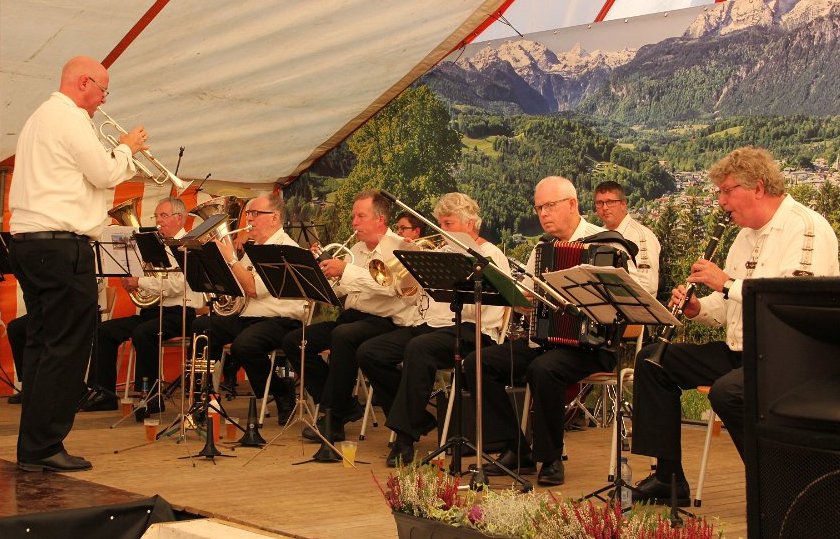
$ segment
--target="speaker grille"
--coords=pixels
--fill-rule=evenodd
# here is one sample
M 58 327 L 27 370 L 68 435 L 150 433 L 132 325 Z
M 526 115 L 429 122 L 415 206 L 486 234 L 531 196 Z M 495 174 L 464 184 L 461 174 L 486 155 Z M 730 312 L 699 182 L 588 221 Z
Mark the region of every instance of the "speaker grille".
M 759 505 L 761 516 L 761 537 L 800 538 L 825 537 L 840 537 L 840 495 L 840 451 L 823 450 L 759 438 Z

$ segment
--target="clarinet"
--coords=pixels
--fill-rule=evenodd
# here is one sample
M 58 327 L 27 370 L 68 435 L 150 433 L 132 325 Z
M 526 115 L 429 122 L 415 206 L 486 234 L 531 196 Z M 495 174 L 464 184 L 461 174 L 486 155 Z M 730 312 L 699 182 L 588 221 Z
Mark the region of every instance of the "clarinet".
M 720 217 L 714 229 L 704 252 L 703 259 L 710 260 L 715 256 L 720 240 L 730 220 L 730 213 L 724 212 Z M 652 355 L 645 360 L 657 366 L 661 367 L 661 362 L 668 345 L 675 329 L 673 325 L 664 326 L 657 337 L 657 346 Z M 685 285 L 686 291 L 681 301 L 673 306 L 670 313 L 675 316 L 681 316 L 684 308 L 694 294 L 696 287 L 696 283 L 690 282 Z

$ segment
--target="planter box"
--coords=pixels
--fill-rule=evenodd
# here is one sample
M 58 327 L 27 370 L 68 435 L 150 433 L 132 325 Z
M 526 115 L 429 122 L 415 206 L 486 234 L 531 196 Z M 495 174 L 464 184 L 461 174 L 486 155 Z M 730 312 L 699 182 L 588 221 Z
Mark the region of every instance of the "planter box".
M 471 528 L 456 527 L 440 522 L 408 515 L 403 513 L 393 512 L 396 524 L 399 539 L 486 539 L 491 537 Z

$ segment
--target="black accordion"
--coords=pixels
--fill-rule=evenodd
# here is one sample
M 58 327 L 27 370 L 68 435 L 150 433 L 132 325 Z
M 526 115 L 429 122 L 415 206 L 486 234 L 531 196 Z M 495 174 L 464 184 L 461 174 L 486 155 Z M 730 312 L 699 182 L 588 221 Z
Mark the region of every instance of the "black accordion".
M 554 311 L 541 302 L 537 302 L 533 313 L 529 321 L 529 338 L 544 347 L 551 347 L 559 345 L 594 348 L 602 346 L 607 340 L 606 328 L 593 322 L 587 316 L 567 313 L 562 309 Z M 535 249 L 535 275 L 541 278 L 543 273 L 566 269 L 582 264 L 627 268 L 628 256 L 626 252 L 613 246 L 600 243 L 586 243 L 582 241 L 571 242 L 559 241 L 539 243 Z

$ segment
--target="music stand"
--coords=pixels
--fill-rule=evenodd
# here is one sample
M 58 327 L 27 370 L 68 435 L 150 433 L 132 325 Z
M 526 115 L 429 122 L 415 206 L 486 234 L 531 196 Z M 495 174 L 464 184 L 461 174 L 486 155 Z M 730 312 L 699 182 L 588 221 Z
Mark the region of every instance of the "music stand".
M 287 299 L 304 299 L 307 303 L 307 309 L 312 310 L 316 301 L 338 306 L 340 303 L 329 282 L 310 251 L 296 246 L 288 245 L 246 245 L 245 250 L 251 262 L 272 296 Z M 305 373 L 306 323 L 302 327 L 302 334 L 300 350 L 300 382 L 301 390 L 288 421 L 282 430 L 244 464 L 248 464 L 292 426 L 298 423 L 302 423 L 313 431 L 334 451 L 346 460 L 345 456 L 307 419 L 304 413 L 311 414 L 304 395 Z M 266 382 L 270 384 L 272 372 Z M 348 460 L 351 465 L 355 468 L 354 464 Z
M 447 449 L 452 449 L 452 469 L 454 473 L 461 475 L 461 460 L 463 447 L 467 446 L 475 451 L 477 458 L 477 465 L 470 482 L 470 488 L 477 488 L 488 483 L 482 464 L 482 458 L 495 464 L 508 475 L 522 485 L 523 492 L 532 489 L 531 483 L 483 452 L 482 412 L 481 347 L 481 308 L 483 304 L 517 307 L 532 306 L 510 279 L 484 257 L 474 259 L 460 253 L 432 251 L 397 251 L 393 253 L 431 298 L 438 302 L 450 301 L 455 315 L 455 329 L 456 341 L 454 356 L 456 373 L 453 380 L 453 390 L 455 397 L 453 412 L 460 418 L 462 406 L 461 401 L 460 377 L 462 365 L 460 351 L 461 312 L 464 303 L 475 303 L 476 347 L 476 446 L 472 445 L 462 432 L 463 420 L 458 421 L 458 433 L 422 460 L 425 465 Z
M 626 324 L 663 325 L 681 325 L 678 320 L 652 296 L 630 277 L 626 270 L 622 268 L 581 265 L 572 268 L 543 274 L 542 278 L 552 286 L 568 301 L 575 304 L 581 312 L 595 322 L 612 329 L 610 341 L 617 347 Z M 615 462 L 619 464 L 622 452 L 621 427 L 623 419 L 623 410 L 619 401 L 622 394 L 621 365 L 617 360 L 615 369 L 617 397 L 614 404 L 615 431 Z M 620 500 L 622 488 L 639 491 L 624 481 L 620 473 L 615 473 L 613 482 L 582 497 L 581 500 L 595 497 L 605 502 L 610 501 L 601 494 L 613 489 L 614 500 Z
M 212 226 L 204 226 L 209 222 L 218 224 L 218 218 L 227 219 L 225 215 L 220 214 L 212 216 L 189 234 L 180 239 L 167 240 L 167 244 L 172 248 L 184 249 L 183 269 L 186 282 L 192 291 L 208 293 L 210 312 L 209 316 L 213 316 L 213 298 L 217 295 L 224 295 L 240 297 L 244 296 L 241 286 L 228 266 L 218 246 L 212 241 L 202 242 L 201 235 Z M 182 430 L 186 419 L 190 414 L 203 412 L 207 422 L 212 384 L 210 359 L 206 358 L 206 369 L 202 387 L 200 391 L 202 402 L 195 401 L 190 410 L 184 411 L 182 398 L 182 411 L 172 424 L 157 435 L 159 437 L 180 421 Z M 205 447 L 197 456 L 203 456 L 212 460 L 216 456 L 230 457 L 230 455 L 224 455 L 215 447 L 208 428 Z M 186 389 L 186 380 L 182 385 L 182 391 L 193 391 L 194 380 L 190 380 L 190 388 Z M 219 414 L 223 417 L 230 419 L 219 402 Z M 208 334 L 208 347 L 212 336 Z

